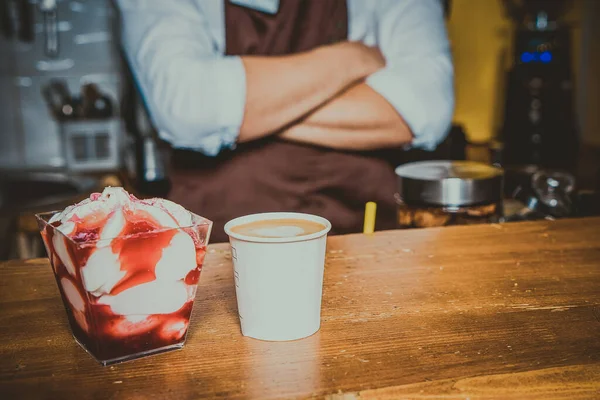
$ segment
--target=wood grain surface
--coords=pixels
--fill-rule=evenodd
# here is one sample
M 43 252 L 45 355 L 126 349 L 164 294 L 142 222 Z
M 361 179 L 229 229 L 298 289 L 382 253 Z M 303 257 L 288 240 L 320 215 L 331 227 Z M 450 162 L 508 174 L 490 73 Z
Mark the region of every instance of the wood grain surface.
M 263 342 L 244 337 L 240 334 L 228 245 L 211 246 L 202 275 L 186 346 L 181 350 L 102 368 L 73 341 L 51 269 L 46 259 L 0 263 L 0 399 L 103 399 L 286 398 L 371 399 L 438 398 L 448 399 L 539 398 L 600 399 L 600 219 L 586 219 L 382 232 L 371 235 L 334 236 L 328 240 L 321 331 L 309 338 L 292 342 Z

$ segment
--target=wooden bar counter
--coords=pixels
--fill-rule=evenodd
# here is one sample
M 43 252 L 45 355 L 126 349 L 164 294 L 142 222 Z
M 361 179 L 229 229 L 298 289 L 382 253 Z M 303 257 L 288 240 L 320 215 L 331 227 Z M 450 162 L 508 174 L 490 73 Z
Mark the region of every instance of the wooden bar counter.
M 286 398 L 371 399 L 436 398 L 453 399 L 528 398 L 600 399 L 600 218 L 382 232 L 371 235 L 350 235 L 329 238 L 327 253 L 321 331 L 309 338 L 292 342 L 263 342 L 241 336 L 239 326 L 228 245 L 212 245 L 203 271 L 186 346 L 181 350 L 107 367 L 100 366 L 74 342 L 50 266 L 46 259 L 0 263 L 0 399 L 117 399 Z

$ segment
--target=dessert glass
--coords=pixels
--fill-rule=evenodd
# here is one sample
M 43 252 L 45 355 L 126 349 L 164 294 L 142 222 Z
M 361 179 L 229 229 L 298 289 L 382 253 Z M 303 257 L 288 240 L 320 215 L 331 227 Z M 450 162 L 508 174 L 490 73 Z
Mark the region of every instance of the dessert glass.
M 110 239 L 87 238 L 83 234 L 74 239 L 62 233 L 50 220 L 58 211 L 36 214 L 39 227 L 66 311 L 70 327 L 76 342 L 101 364 L 108 365 L 170 350 L 182 348 L 185 342 L 198 283 L 212 226 L 211 221 L 190 212 L 192 225 L 176 228 L 163 228 L 149 231 L 141 229 L 137 234 L 134 229 Z

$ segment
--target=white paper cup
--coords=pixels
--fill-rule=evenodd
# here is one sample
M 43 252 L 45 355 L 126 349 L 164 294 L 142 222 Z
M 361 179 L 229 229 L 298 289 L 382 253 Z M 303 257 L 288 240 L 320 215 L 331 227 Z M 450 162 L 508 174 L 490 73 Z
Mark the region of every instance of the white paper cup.
M 249 215 L 231 220 L 225 226 L 225 232 L 229 235 L 233 262 L 237 301 L 242 333 L 245 336 L 263 340 L 276 341 L 294 340 L 310 336 L 319 330 L 326 242 L 327 234 L 331 228 L 331 223 L 324 218 L 309 214 L 282 212 Z M 289 218 L 313 221 L 323 224 L 325 228 L 318 232 L 304 236 L 268 238 L 243 235 L 230 230 L 235 226 L 260 220 L 285 219 Z

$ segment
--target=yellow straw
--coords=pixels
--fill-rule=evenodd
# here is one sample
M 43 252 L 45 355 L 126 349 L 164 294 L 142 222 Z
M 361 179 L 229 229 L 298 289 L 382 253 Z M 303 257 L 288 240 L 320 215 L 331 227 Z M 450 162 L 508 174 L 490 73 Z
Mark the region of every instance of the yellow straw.
M 364 234 L 370 234 L 374 232 L 376 215 L 376 210 L 377 206 L 375 202 L 368 202 L 365 207 L 365 211 L 363 231 Z

